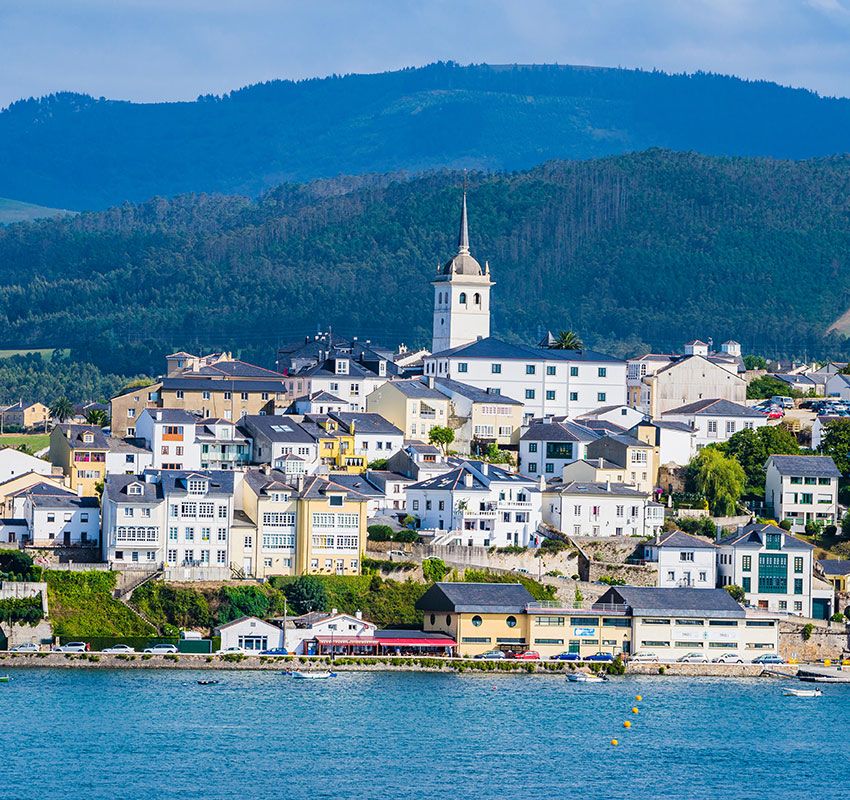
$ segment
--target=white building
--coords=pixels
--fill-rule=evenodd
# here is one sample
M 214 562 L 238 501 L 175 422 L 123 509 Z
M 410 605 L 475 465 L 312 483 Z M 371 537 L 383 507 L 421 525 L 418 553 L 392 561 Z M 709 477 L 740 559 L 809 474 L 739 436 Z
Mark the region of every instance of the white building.
M 807 522 L 821 522 L 826 525 L 836 523 L 838 519 L 838 481 L 841 475 L 830 456 L 809 456 L 771 455 L 766 465 L 765 504 L 773 509 L 773 517 L 778 520 L 790 520 L 794 532 L 804 532 Z
M 103 499 L 104 559 L 119 566 L 128 563 L 146 562 L 171 566 L 219 568 L 222 574 L 229 577 L 229 549 L 230 529 L 234 506 L 234 471 L 166 471 L 148 470 L 141 476 L 112 475 L 107 478 Z
M 825 387 L 825 392 L 828 397 L 836 397 L 845 400 L 850 400 L 850 375 L 840 373 L 835 374 L 828 378 Z
M 748 604 L 774 612 L 784 612 L 810 617 L 819 615 L 814 607 L 831 601 L 832 591 L 813 587 L 813 546 L 778 527 L 767 524 L 751 524 L 720 540 L 717 544 L 718 586 L 738 585 L 744 589 Z
M 655 429 L 654 443 L 658 451 L 658 460 L 659 466 L 670 465 L 686 466 L 697 452 L 697 431 L 688 423 L 663 420 L 657 420 L 650 423 L 642 423 L 641 428 L 646 429 L 651 428 Z
M 252 461 L 256 464 L 272 464 L 283 469 L 284 459 L 295 457 L 301 459 L 303 466 L 302 472 L 312 473 L 319 466 L 319 448 L 317 439 L 300 425 L 296 419 L 290 416 L 276 415 L 249 415 L 240 420 L 239 427 L 252 441 Z
M 437 353 L 468 344 L 477 340 L 487 338 L 490 333 L 490 289 L 493 284 L 490 278 L 489 265 L 485 262 L 484 270 L 471 255 L 469 247 L 466 194 L 465 190 L 463 196 L 457 255 L 440 268 L 432 283 L 434 287 L 434 299 L 432 353 Z
M 350 410 L 350 402 L 334 396 L 327 392 L 323 391 L 319 391 L 295 399 L 293 403 L 294 412 L 301 415 L 312 414 L 328 414 L 338 412 L 346 412 Z
M 590 420 L 598 420 L 611 423 L 625 430 L 629 430 L 641 423 L 645 420 L 645 415 L 635 408 L 624 404 L 622 405 L 616 405 L 602 406 L 584 415 L 577 421 L 581 423 Z
M 382 359 L 366 362 L 354 358 L 348 355 L 337 354 L 324 360 L 320 363 L 302 370 L 287 378 L 288 391 L 292 394 L 302 391 L 308 395 L 326 393 L 347 403 L 350 411 L 364 411 L 366 407 L 365 398 L 378 387 L 387 382 L 395 370 L 389 361 Z
M 602 434 L 579 423 L 570 421 L 565 418 L 559 418 L 546 421 L 537 419 L 531 421 L 520 435 L 518 468 L 521 474 L 534 478 L 543 475 L 547 480 L 561 476 L 564 466 L 586 457 L 588 444 L 600 438 Z
M 195 442 L 200 448 L 200 469 L 221 470 L 234 469 L 245 466 L 250 462 L 252 451 L 252 441 L 234 423 L 222 418 L 210 418 L 199 421 L 195 430 Z
M 30 472 L 49 477 L 53 475 L 53 465 L 49 462 L 10 447 L 0 448 L 0 484 Z
M 816 450 L 820 448 L 823 440 L 826 428 L 831 421 L 842 419 L 842 417 L 833 415 L 818 415 L 814 421 L 812 426 L 811 443 L 811 449 Z
M 106 455 L 106 470 L 107 474 L 137 475 L 153 467 L 153 455 L 152 451 L 137 444 L 132 440 L 108 436 L 107 439 L 109 450 Z
M 701 400 L 671 409 L 662 413 L 661 420 L 684 423 L 696 431 L 695 445 L 698 451 L 708 444 L 725 442 L 738 431 L 757 429 L 768 424 L 767 416 L 744 405 L 723 399 L 715 398 Z
M 187 411 L 165 408 L 145 408 L 136 420 L 135 435 L 153 455 L 153 469 L 178 470 L 185 469 L 196 470 L 201 468 L 201 446 L 196 440 L 196 426 L 199 418 Z
M 644 559 L 658 564 L 657 586 L 661 588 L 689 587 L 703 589 L 713 589 L 717 584 L 717 549 L 712 542 L 680 531 L 671 531 L 660 534 L 654 539 L 644 544 Z
M 366 456 L 368 462 L 380 459 L 388 459 L 402 450 L 404 442 L 404 434 L 400 429 L 385 419 L 378 413 L 359 412 L 336 412 L 329 415 L 332 419 L 336 420 L 344 431 L 354 436 L 355 454 Z
M 568 350 L 512 344 L 490 337 L 424 358 L 425 375 L 436 378 L 450 378 L 498 394 L 517 399 L 524 404 L 527 418 L 553 416 L 580 417 L 601 406 L 624 404 L 626 397 L 626 362 L 589 350 Z
M 32 546 L 50 548 L 83 546 L 98 547 L 100 528 L 100 516 L 97 498 L 79 496 L 75 493 L 47 483 L 40 483 L 28 488 L 15 502 L 22 500 L 23 516 L 27 529 L 25 535 L 27 543 Z
M 651 496 L 630 486 L 610 482 L 596 483 L 572 481 L 566 483 L 554 482 L 545 488 L 543 498 L 543 521 L 565 534 L 575 536 L 652 536 L 658 533 L 663 523 L 663 507 L 651 501 Z
M 537 529 L 541 519 L 541 496 L 539 484 L 535 481 L 491 464 L 477 461 L 464 461 L 456 469 L 407 487 L 407 513 L 418 519 L 421 531 L 435 531 L 435 543 L 477 546 L 537 545 Z

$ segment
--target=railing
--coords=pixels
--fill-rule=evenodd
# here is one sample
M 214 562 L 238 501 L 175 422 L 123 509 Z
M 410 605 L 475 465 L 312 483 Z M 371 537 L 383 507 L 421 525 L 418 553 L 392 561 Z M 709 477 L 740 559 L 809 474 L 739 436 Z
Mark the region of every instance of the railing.
M 606 603 L 593 603 L 590 610 L 602 612 L 613 612 L 624 613 L 628 611 L 628 606 L 624 604 Z

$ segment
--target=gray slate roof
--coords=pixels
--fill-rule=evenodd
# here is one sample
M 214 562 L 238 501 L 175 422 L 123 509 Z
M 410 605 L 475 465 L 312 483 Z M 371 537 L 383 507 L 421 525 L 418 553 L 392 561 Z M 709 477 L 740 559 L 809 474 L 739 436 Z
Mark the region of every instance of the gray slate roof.
M 315 438 L 296 421 L 293 417 L 276 415 L 251 415 L 243 417 L 238 425 L 250 434 L 257 432 L 272 442 L 299 443 L 315 443 Z
M 626 604 L 634 616 L 655 615 L 662 616 L 693 617 L 740 618 L 747 616 L 744 609 L 723 589 L 669 588 L 618 586 L 608 590 L 598 599 L 597 604 Z
M 412 399 L 428 399 L 446 401 L 448 398 L 443 394 L 435 389 L 430 388 L 427 384 L 418 379 L 412 379 L 393 381 L 389 384 L 406 396 Z
M 716 416 L 729 417 L 765 418 L 763 414 L 749 407 L 723 399 L 704 399 L 665 411 L 663 416 L 676 415 Z
M 354 422 L 355 432 L 361 434 L 365 433 L 384 434 L 398 436 L 403 436 L 403 432 L 378 413 L 364 412 L 331 412 L 329 416 L 343 424 L 350 433 L 351 423 Z
M 106 436 L 100 427 L 89 425 L 79 425 L 63 423 L 57 427 L 61 430 L 65 437 L 68 441 L 72 449 L 109 450 L 109 444 Z M 93 441 L 89 443 L 84 442 L 83 438 L 86 433 L 91 433 L 93 437 Z
M 478 583 L 461 583 L 439 582 L 430 587 L 416 603 L 415 607 L 425 612 L 447 612 L 522 613 L 528 604 L 533 602 L 534 598 L 522 584 Z
M 618 483 L 584 482 L 572 481 L 561 486 L 557 484 L 549 488 L 549 492 L 553 490 L 563 495 L 602 495 L 647 498 L 647 494 L 624 484 Z
M 714 550 L 715 546 L 712 542 L 689 534 L 682 531 L 677 530 L 660 534 L 651 544 L 659 548 L 665 547 L 679 549 L 707 549 Z
M 443 378 L 437 378 L 434 385 L 438 387 L 442 386 L 448 391 L 458 394 L 468 399 L 473 402 L 482 403 L 497 403 L 503 405 L 525 405 L 520 401 L 516 400 L 500 393 L 495 393 L 457 381 Z
M 817 562 L 826 575 L 836 575 L 840 576 L 850 574 L 850 560 L 830 559 L 822 559 Z
M 493 337 L 487 337 L 465 345 L 460 346 L 434 354 L 441 357 L 447 356 L 458 357 L 501 359 L 506 360 L 540 361 L 544 360 L 572 362 L 578 361 L 616 363 L 624 364 L 625 362 L 612 356 L 585 349 L 581 350 L 563 350 L 508 343 Z
M 534 420 L 520 438 L 525 441 L 540 441 L 547 442 L 551 441 L 572 442 L 588 442 L 600 438 L 602 434 L 584 425 L 569 420 L 546 422 Z
M 841 473 L 830 456 L 805 456 L 783 455 L 771 455 L 768 460 L 768 464 L 772 463 L 780 474 L 784 476 L 822 477 L 841 478 Z
M 536 490 L 537 483 L 533 479 L 514 473 L 491 464 L 487 465 L 478 461 L 465 461 L 457 468 L 443 473 L 439 475 L 409 486 L 408 490 L 413 489 L 448 490 L 463 489 L 469 491 L 487 491 L 491 482 L 509 482 L 519 484 L 524 484 L 531 490 Z M 472 487 L 466 486 L 464 475 L 472 474 Z
M 813 546 L 778 527 L 770 524 L 753 523 L 744 527 L 740 530 L 719 540 L 718 545 L 734 545 L 740 547 L 760 548 L 764 546 L 765 534 L 770 533 L 776 533 L 784 535 L 782 550 L 814 550 Z
M 162 502 L 163 496 L 159 483 L 150 482 L 139 476 L 111 474 L 107 476 L 105 484 L 105 495 L 113 502 L 125 502 L 155 504 Z M 127 490 L 130 485 L 136 483 L 141 484 L 142 490 L 141 495 L 130 495 Z

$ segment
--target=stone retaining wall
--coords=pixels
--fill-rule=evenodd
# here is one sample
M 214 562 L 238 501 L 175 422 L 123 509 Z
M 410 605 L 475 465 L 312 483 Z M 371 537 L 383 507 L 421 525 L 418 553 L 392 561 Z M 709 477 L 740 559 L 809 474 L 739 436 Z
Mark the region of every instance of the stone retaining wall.
M 794 658 L 800 661 L 822 661 L 826 659 L 838 659 L 850 650 L 847 626 L 843 623 L 820 624 L 808 623 L 814 625 L 808 640 L 803 638 L 803 629 L 807 623 L 803 621 L 783 620 L 780 624 L 779 654 L 784 658 Z

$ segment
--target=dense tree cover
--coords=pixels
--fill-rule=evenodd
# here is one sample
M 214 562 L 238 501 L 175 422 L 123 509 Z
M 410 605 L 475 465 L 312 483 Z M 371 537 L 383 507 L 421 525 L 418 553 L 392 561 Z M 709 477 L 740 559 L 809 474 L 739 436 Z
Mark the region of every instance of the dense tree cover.
M 842 418 L 841 419 L 831 420 L 824 426 L 819 452 L 832 457 L 837 467 L 845 478 L 850 474 L 850 419 Z
M 437 65 L 373 75 L 350 75 L 300 81 L 274 81 L 234 91 L 222 97 L 205 96 L 192 103 L 127 103 L 68 93 L 17 102 L 0 114 L 0 196 L 71 209 L 91 209 L 154 196 L 200 191 L 255 194 L 284 180 L 439 168 L 449 164 L 473 164 L 488 170 L 516 170 L 556 158 L 591 158 L 658 146 L 713 154 L 802 158 L 850 151 L 850 100 L 821 98 L 811 92 L 712 74 L 668 75 L 661 72 L 562 66 L 505 67 Z
M 42 577 L 42 568 L 34 563 L 32 557 L 27 553 L 17 550 L 0 550 L 0 581 L 40 581 Z
M 804 397 L 805 393 L 799 391 L 792 388 L 786 383 L 770 375 L 762 375 L 752 380 L 747 386 L 746 395 L 748 399 L 766 399 L 777 395 L 791 397 Z
M 769 455 L 793 455 L 800 452 L 799 444 L 793 433 L 783 425 L 766 426 L 756 429 L 744 429 L 731 436 L 729 440 L 718 447 L 722 452 L 736 460 L 742 467 L 746 478 L 744 494 L 749 497 L 763 497 L 766 477 L 765 465 Z
M 434 266 L 454 252 L 461 176 L 429 174 L 408 181 L 377 177 L 275 189 L 254 202 L 244 198 L 197 195 L 0 228 L 0 347 L 45 346 L 72 347 L 72 358 L 121 375 L 161 372 L 164 352 L 226 348 L 249 360 L 272 366 L 276 346 L 331 324 L 336 331 L 392 343 L 429 344 Z M 473 254 L 490 261 L 496 285 L 493 292 L 493 333 L 506 338 L 539 341 L 546 328 L 580 330 L 587 346 L 622 354 L 651 346 L 665 352 L 697 334 L 720 341 L 731 337 L 766 355 L 839 355 L 850 353 L 846 340 L 823 332 L 850 304 L 850 233 L 844 208 L 850 189 L 850 157 L 800 163 L 718 158 L 654 151 L 582 163 L 552 163 L 525 173 L 470 177 L 470 229 Z M 85 399 L 96 399 L 102 376 L 86 391 Z M 55 387 L 47 398 L 72 392 Z
M 735 459 L 725 456 L 717 448 L 704 448 L 693 458 L 688 466 L 696 491 L 706 498 L 713 516 L 731 516 L 735 514 L 738 501 L 743 494 L 746 477 L 743 469 Z

